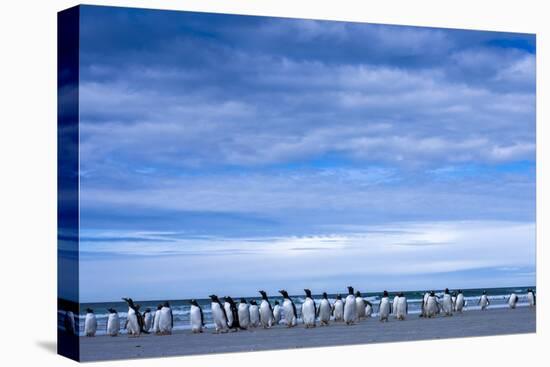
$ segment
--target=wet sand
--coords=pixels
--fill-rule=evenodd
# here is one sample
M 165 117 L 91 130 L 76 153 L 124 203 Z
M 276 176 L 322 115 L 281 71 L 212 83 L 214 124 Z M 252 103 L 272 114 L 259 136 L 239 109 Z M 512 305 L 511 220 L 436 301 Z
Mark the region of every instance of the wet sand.
M 104 336 L 80 338 L 81 361 L 89 361 L 203 354 L 302 348 L 420 340 L 527 333 L 534 333 L 536 329 L 536 317 L 535 308 L 521 307 L 514 310 L 508 309 L 496 309 L 484 311 L 468 311 L 448 317 L 439 316 L 432 319 L 419 318 L 418 315 L 411 315 L 404 321 L 399 321 L 390 316 L 390 322 L 382 323 L 374 318 L 363 320 L 358 324 L 351 326 L 333 322 L 328 326 L 305 329 L 302 324 L 290 329 L 283 326 L 278 326 L 268 329 L 257 328 L 250 331 L 231 332 L 224 334 L 214 334 L 213 329 L 207 329 L 201 334 L 193 334 L 188 330 L 175 331 L 171 336 L 143 335 L 137 338 L 130 338 L 125 335 L 114 337 Z

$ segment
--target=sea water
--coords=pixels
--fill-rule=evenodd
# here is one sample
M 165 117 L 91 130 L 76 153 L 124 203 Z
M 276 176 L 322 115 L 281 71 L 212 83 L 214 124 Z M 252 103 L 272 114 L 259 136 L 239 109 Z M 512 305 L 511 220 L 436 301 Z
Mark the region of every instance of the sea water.
M 462 289 L 466 303 L 464 311 L 479 310 L 478 302 L 483 291 L 486 291 L 491 303 L 489 309 L 508 307 L 506 301 L 511 293 L 515 293 L 519 296 L 518 307 L 527 306 L 527 289 L 530 288 L 536 291 L 536 287 L 532 286 L 518 287 L 473 289 Z M 128 309 L 128 305 L 123 301 L 118 302 L 80 303 L 80 314 L 76 316 L 80 336 L 84 335 L 84 329 L 85 309 L 90 308 L 94 311 L 98 325 L 96 335 L 106 335 L 108 309 L 113 308 L 119 313 L 121 328 L 119 333 L 126 334 L 125 325 Z M 188 299 L 181 300 L 168 300 L 172 309 L 174 318 L 174 330 L 180 330 L 190 329 L 190 304 Z M 431 290 L 420 290 L 403 292 L 408 301 L 408 314 L 421 314 L 421 303 L 424 293 Z M 203 311 L 207 329 L 214 328 L 211 311 L 211 299 L 196 299 Z M 373 317 L 377 317 L 378 305 L 382 292 L 361 292 L 363 298 L 371 302 L 374 309 Z M 167 300 L 150 300 L 146 301 L 134 300 L 135 304 L 141 304 L 140 310 L 142 314 L 149 307 L 154 315 L 158 304 L 162 304 Z M 305 299 L 305 295 L 290 295 L 297 308 L 299 322 L 301 322 L 300 307 Z M 63 329 L 65 312 L 61 310 L 58 313 L 58 328 Z M 272 305 L 276 299 L 282 305 L 283 298 L 278 295 L 268 297 Z M 244 297 L 247 301 L 254 300 L 260 303 L 261 297 Z M 336 300 L 336 294 L 329 294 L 328 297 L 331 304 Z M 319 306 L 321 299 L 321 295 L 312 295 Z M 443 297 L 443 290 L 434 290 L 437 296 Z M 233 297 L 237 305 L 241 297 Z M 390 292 L 391 301 L 397 292 Z M 347 293 L 342 293 L 342 300 L 346 297 Z M 456 290 L 451 289 L 451 293 Z

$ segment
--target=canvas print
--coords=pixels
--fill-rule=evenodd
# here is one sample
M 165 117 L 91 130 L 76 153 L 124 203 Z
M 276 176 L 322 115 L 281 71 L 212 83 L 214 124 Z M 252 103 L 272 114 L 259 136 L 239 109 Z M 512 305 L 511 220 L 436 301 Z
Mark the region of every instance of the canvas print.
M 85 361 L 269 350 L 528 333 L 536 332 L 535 101 L 536 35 L 528 34 L 270 17 L 91 6 L 77 6 L 58 14 L 58 190 L 58 350 L 63 356 Z

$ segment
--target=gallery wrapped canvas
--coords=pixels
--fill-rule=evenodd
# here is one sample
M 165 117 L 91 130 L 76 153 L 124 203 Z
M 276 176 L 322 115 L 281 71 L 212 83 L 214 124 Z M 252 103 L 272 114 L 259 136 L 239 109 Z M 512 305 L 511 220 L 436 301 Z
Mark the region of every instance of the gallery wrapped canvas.
M 536 332 L 535 243 L 535 34 L 525 34 L 316 20 L 79 5 L 58 13 L 58 354 L 80 361 L 88 361 L 361 344 Z

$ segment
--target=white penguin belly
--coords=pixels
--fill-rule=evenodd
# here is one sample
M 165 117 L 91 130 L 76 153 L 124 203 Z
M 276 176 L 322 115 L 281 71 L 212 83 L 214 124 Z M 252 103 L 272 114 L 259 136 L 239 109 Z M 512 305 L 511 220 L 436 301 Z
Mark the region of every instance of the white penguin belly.
M 449 294 L 445 294 L 443 297 L 443 305 L 442 303 L 444 313 L 447 315 L 451 315 L 452 313 L 453 304 L 451 295 Z
M 115 336 L 119 334 L 120 324 L 119 317 L 117 313 L 110 313 L 108 317 L 107 326 L 107 334 L 111 336 Z
M 533 306 L 535 305 L 535 301 L 534 294 L 530 292 L 527 294 L 527 298 L 529 306 Z
M 242 303 L 240 303 L 238 307 L 238 313 L 239 323 L 242 328 L 248 328 L 248 327 L 250 323 L 250 317 L 249 308 L 248 304 Z
M 380 320 L 387 320 L 389 316 L 390 312 L 390 303 L 387 297 L 384 297 L 381 299 L 379 313 Z
M 306 326 L 314 326 L 315 324 L 315 314 L 316 312 L 313 300 L 311 300 L 308 296 L 302 305 L 302 317 L 303 321 Z
M 202 329 L 201 313 L 199 308 L 195 305 L 191 305 L 190 316 L 190 322 L 191 330 L 196 333 L 196 332 L 200 332 Z
M 483 295 L 481 298 L 480 303 L 481 308 L 484 309 L 488 306 L 489 303 L 488 300 L 487 296 Z
M 161 333 L 170 333 L 172 329 L 172 320 L 171 315 L 170 308 L 166 307 L 162 307 L 161 311 L 160 309 L 160 313 L 159 328 Z
M 263 327 L 271 327 L 273 323 L 273 315 L 269 304 L 267 300 L 262 300 L 261 304 L 260 305 L 260 320 Z
M 153 332 L 157 333 L 160 332 L 159 326 L 160 316 L 160 310 L 156 310 L 155 313 L 153 320 Z
M 435 298 L 435 296 L 429 296 L 426 302 L 426 315 L 429 317 L 435 316 L 437 312 L 438 308 L 437 306 L 437 302 Z
M 221 307 L 219 303 L 215 302 L 214 301 L 211 305 L 211 307 L 212 315 L 216 329 L 216 331 L 224 330 L 228 329 L 227 320 Z
M 460 312 L 463 310 L 465 302 L 464 301 L 464 296 L 461 294 L 460 293 L 457 297 L 456 302 L 456 311 Z
M 402 320 L 403 319 L 406 317 L 407 311 L 407 299 L 404 297 L 400 297 L 397 302 L 396 309 L 396 314 L 397 318 Z
M 334 317 L 335 321 L 341 321 L 343 320 L 344 310 L 343 302 L 341 300 L 337 300 L 334 304 Z
M 397 296 L 395 296 L 393 300 L 392 307 L 392 311 L 396 316 L 397 314 L 397 308 L 399 297 Z
M 276 305 L 273 310 L 274 322 L 276 324 L 278 324 L 281 318 L 281 309 L 279 305 Z
M 150 331 L 150 330 L 152 326 L 153 321 L 153 317 L 151 312 L 147 312 L 145 315 L 144 322 L 144 327 L 146 331 Z
M 323 299 L 320 304 L 319 311 L 319 319 L 321 323 L 327 324 L 330 320 L 331 311 L 331 307 L 329 301 L 325 299 Z
M 226 302 L 224 303 L 224 307 L 227 317 L 227 321 L 228 325 L 233 325 L 233 315 L 231 310 L 231 306 L 230 303 Z
M 355 296 L 351 295 L 348 295 L 345 302 L 344 307 L 344 313 L 343 317 L 345 322 L 348 323 L 352 323 L 356 321 L 357 314 L 356 309 L 356 305 Z
M 285 321 L 288 326 L 293 326 L 296 324 L 296 320 L 297 316 L 295 315 L 291 300 L 285 299 L 283 303 L 283 309 L 284 313 Z
M 249 305 L 250 321 L 250 326 L 254 327 L 258 327 L 260 323 L 260 316 L 259 309 L 257 305 L 251 305 L 250 307 Z
M 97 328 L 97 321 L 95 315 L 92 313 L 87 313 L 85 319 L 85 335 L 88 336 L 95 336 Z
M 139 327 L 139 326 L 136 314 L 134 310 L 130 308 L 127 315 L 127 330 L 129 335 L 139 335 L 141 331 Z

